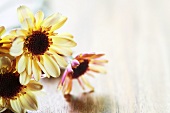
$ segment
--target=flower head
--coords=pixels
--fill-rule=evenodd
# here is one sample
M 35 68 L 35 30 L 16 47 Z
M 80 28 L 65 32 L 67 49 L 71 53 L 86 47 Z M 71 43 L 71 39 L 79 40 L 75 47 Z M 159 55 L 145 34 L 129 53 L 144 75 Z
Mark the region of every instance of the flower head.
M 84 90 L 86 86 L 87 87 L 91 90 L 93 91 L 94 89 L 85 77 L 85 75 L 89 75 L 91 76 L 93 75 L 89 72 L 102 73 L 106 73 L 106 71 L 104 67 L 103 68 L 103 64 L 108 62 L 107 60 L 99 58 L 101 57 L 105 54 L 81 54 L 77 56 L 76 56 L 71 63 L 72 64 L 69 64 L 64 73 L 60 82 L 58 86 L 58 89 L 63 91 L 64 94 L 69 94 L 71 92 L 72 88 L 72 81 L 73 79 L 77 79 L 80 85 Z
M 34 16 L 33 13 L 28 8 L 24 6 L 20 6 L 17 11 L 18 11 L 18 16 L 20 21 L 22 25 L 22 29 L 18 29 L 11 31 L 11 33 L 10 34 L 16 37 L 13 41 L 12 46 L 10 49 L 10 53 L 12 56 L 16 56 L 17 61 L 16 64 L 16 68 L 17 70 L 20 74 L 20 83 L 24 85 L 28 83 L 28 82 L 31 77 L 26 77 L 28 76 L 32 76 L 33 74 L 33 78 L 37 81 L 39 80 L 43 70 L 47 77 L 51 76 L 54 77 L 58 77 L 60 74 L 60 70 L 59 66 L 61 67 L 65 67 L 67 66 L 67 62 L 65 60 L 64 56 L 69 56 L 73 53 L 72 52 L 71 48 L 77 45 L 76 44 L 73 40 L 73 36 L 71 34 L 67 33 L 65 33 L 59 34 L 54 31 L 59 28 L 66 22 L 67 18 L 58 13 L 52 15 L 44 19 L 44 14 L 42 11 L 38 11 Z M 24 80 L 27 79 L 29 80 Z
M 42 86 L 41 84 L 37 82 L 32 80 L 26 85 L 24 85 L 20 84 L 19 79 L 19 73 L 16 71 L 14 65 L 16 64 L 11 59 L 4 55 L 0 57 L 0 94 L 0 112 L 2 112 L 8 108 L 15 112 L 20 113 L 22 113 L 26 111 L 27 110 L 36 110 L 38 109 L 38 105 L 35 94 L 38 93 L 39 95 L 41 88 L 42 90 Z

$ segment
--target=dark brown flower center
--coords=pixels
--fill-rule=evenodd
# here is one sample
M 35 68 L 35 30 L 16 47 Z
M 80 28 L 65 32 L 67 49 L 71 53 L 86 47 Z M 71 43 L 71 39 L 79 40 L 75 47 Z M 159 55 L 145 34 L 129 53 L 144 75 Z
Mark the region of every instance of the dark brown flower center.
M 47 34 L 43 32 L 38 31 L 34 31 L 32 35 L 31 35 L 27 38 L 26 43 L 27 43 L 26 46 L 28 48 L 28 52 L 29 51 L 34 55 L 41 55 L 45 53 L 49 46 L 49 42 Z
M 0 96 L 4 98 L 12 98 L 18 94 L 21 90 L 23 87 L 24 86 L 20 84 L 19 79 L 18 73 L 13 73 L 9 72 L 11 73 L 0 74 Z
M 72 79 L 77 78 L 82 75 L 87 71 L 89 62 L 88 60 L 83 60 L 85 61 L 81 62 L 79 66 L 75 68 L 73 68 L 73 73 L 72 78 L 74 78 Z

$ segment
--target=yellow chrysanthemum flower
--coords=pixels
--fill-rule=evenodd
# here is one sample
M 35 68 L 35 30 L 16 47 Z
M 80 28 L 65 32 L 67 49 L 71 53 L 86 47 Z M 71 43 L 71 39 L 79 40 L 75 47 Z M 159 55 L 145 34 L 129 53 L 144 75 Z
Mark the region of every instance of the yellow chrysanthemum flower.
M 4 33 L 5 31 L 5 27 L 4 26 L 0 26 L 0 54 L 3 53 L 8 53 L 9 51 L 10 46 L 11 48 L 11 39 L 10 41 L 11 37 L 7 36 L 1 37 Z
M 14 63 L 6 56 L 1 54 L 0 57 L 0 112 L 2 112 L 7 109 L 9 109 L 14 112 L 19 113 L 23 113 L 27 111 L 25 110 L 32 110 L 30 111 L 37 110 L 38 108 L 38 104 L 36 99 L 36 95 L 39 94 L 41 94 L 42 85 L 39 83 L 33 80 L 30 80 L 27 85 L 21 85 L 19 81 L 19 74 L 15 69 L 15 63 Z
M 67 33 L 60 34 L 53 32 L 62 26 L 65 22 L 67 18 L 58 13 L 50 16 L 44 19 L 44 15 L 42 11 L 38 11 L 35 15 L 34 17 L 33 13 L 25 6 L 21 6 L 17 9 L 18 13 L 19 19 L 22 25 L 22 29 L 18 29 L 11 31 L 11 33 L 10 34 L 16 37 L 14 40 L 10 49 L 10 53 L 12 56 L 16 56 L 17 61 L 16 68 L 17 70 L 20 74 L 20 83 L 24 85 L 28 82 L 32 75 L 33 73 L 33 78 L 37 81 L 39 80 L 42 72 L 40 71 L 43 71 L 47 76 L 58 77 L 60 74 L 60 70 L 59 66 L 64 67 L 68 66 L 66 60 L 65 62 L 64 56 L 69 56 L 73 53 L 72 52 L 71 48 L 75 46 L 76 46 L 76 44 L 73 40 L 73 36 L 71 34 Z
M 103 68 L 103 64 L 107 63 L 108 61 L 104 59 L 99 58 L 101 57 L 105 54 L 97 54 L 91 53 L 89 54 L 80 54 L 74 58 L 72 62 L 68 66 L 65 71 L 60 82 L 59 83 L 58 88 L 60 91 L 61 89 L 64 94 L 69 94 L 71 92 L 72 88 L 72 83 L 73 79 L 79 80 L 78 81 L 83 90 L 85 87 L 89 88 L 92 92 L 94 89 L 92 85 L 91 85 L 85 77 L 85 75 L 87 75 L 94 76 L 89 72 L 102 73 L 106 73 L 106 71 L 104 67 Z

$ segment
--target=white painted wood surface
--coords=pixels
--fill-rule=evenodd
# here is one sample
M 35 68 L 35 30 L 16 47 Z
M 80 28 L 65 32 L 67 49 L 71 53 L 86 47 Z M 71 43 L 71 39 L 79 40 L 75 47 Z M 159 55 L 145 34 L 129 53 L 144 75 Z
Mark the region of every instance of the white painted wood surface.
M 36 113 L 170 113 L 170 39 L 170 0 L 80 0 L 46 0 L 45 6 L 44 10 L 50 14 L 57 11 L 68 17 L 66 24 L 58 31 L 61 32 L 67 31 L 73 34 L 78 45 L 74 50 L 75 51 L 75 55 L 81 52 L 90 52 L 105 53 L 109 62 L 106 66 L 108 73 L 105 75 L 97 75 L 92 81 L 95 88 L 95 92 L 87 94 L 83 94 L 81 89 L 79 88 L 75 82 L 73 91 L 71 97 L 64 98 L 56 89 L 59 79 L 46 79 L 42 80 L 48 95 L 40 99 L 40 110 Z

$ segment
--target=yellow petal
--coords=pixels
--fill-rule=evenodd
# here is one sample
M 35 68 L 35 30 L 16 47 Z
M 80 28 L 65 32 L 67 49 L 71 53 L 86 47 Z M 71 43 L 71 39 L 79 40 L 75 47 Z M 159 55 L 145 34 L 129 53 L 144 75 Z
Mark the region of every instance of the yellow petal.
M 102 66 L 97 65 L 89 64 L 89 70 L 93 71 L 93 72 L 106 74 L 106 69 Z
M 72 38 L 71 38 L 64 36 L 56 35 L 58 36 L 53 36 L 49 37 L 52 38 L 52 41 L 54 44 L 55 45 L 63 46 L 68 47 L 75 47 L 77 45 Z
M 92 56 L 96 55 L 94 54 L 80 54 L 75 57 L 77 59 L 92 59 Z
M 6 43 L 7 44 L 3 44 L 2 47 L 2 48 L 6 49 L 10 50 L 8 49 L 12 46 L 10 44 Z
M 6 43 L 11 42 L 13 42 L 11 41 L 15 39 L 14 35 L 7 35 L 3 37 L 2 36 L 2 40 L 0 40 L 0 42 L 4 42 L 2 43 L 8 42 Z
M 21 84 L 24 85 L 28 84 L 31 78 L 31 75 L 29 75 L 25 72 L 27 71 L 25 71 L 21 73 L 19 79 Z
M 60 69 L 55 60 L 52 59 L 50 55 L 49 57 L 47 54 L 44 54 L 43 57 L 44 66 L 47 72 L 53 77 L 58 77 L 60 74 Z
M 71 78 L 67 76 L 64 81 L 64 83 L 60 84 L 63 86 L 61 86 L 63 94 L 65 94 L 65 95 L 70 93 L 71 89 L 69 88 L 72 87 L 72 78 Z
M 17 34 L 21 36 L 27 36 L 28 35 L 28 31 L 23 29 L 17 29 Z
M 50 75 L 49 74 L 44 67 L 38 60 L 37 63 L 43 72 L 45 73 L 46 77 L 48 77 L 49 79 Z
M 78 82 L 84 91 L 85 89 L 85 88 L 80 78 L 76 79 L 78 80 Z
M 59 65 L 60 67 L 65 68 L 68 64 L 64 58 L 64 57 L 61 56 L 54 52 L 53 51 L 53 55 L 55 59 Z
M 28 34 L 27 30 L 21 29 L 14 29 L 16 30 L 11 30 L 10 33 L 10 35 L 19 36 L 27 36 Z
M 13 42 L 11 40 L 1 39 L 0 40 L 0 47 L 4 47 L 6 45 L 7 46 L 8 45 L 12 45 L 9 43 Z
M 58 13 L 56 13 L 50 16 L 45 19 L 44 20 L 42 24 L 42 26 L 46 28 L 51 27 L 55 24 L 56 24 L 56 23 L 58 20 L 60 16 L 60 14 Z
M 37 110 L 38 108 L 38 104 L 36 98 L 34 94 L 30 92 L 27 92 L 27 93 L 21 96 L 20 97 L 20 101 L 24 109 L 25 108 L 29 110 Z
M 1 98 L 1 105 L 2 107 L 6 107 L 7 103 L 6 99 L 5 98 Z
M 11 55 L 14 56 L 18 56 L 22 54 L 23 53 L 23 49 L 21 49 L 17 48 L 19 49 L 11 47 L 10 52 Z M 21 45 L 23 45 L 22 43 Z
M 33 24 L 34 20 L 34 16 L 32 12 L 31 13 L 30 9 L 25 6 L 21 6 L 17 8 L 17 12 L 19 20 L 21 23 L 27 18 L 31 18 Z
M 5 31 L 5 27 L 4 26 L 0 26 L 0 37 Z
M 26 56 L 24 55 L 22 55 L 19 60 L 18 63 L 18 72 L 21 73 L 25 70 L 26 66 L 26 61 L 27 63 L 26 58 Z
M 19 43 L 24 42 L 24 37 L 22 36 L 18 36 L 20 37 L 15 38 L 12 43 L 12 46 L 15 46 L 17 49 L 18 45 L 19 44 L 21 44 Z
M 19 62 L 20 57 L 16 57 L 15 60 L 16 58 L 16 62 Z M 16 63 L 16 67 L 15 65 L 16 70 L 18 70 L 18 63 Z
M 71 92 L 72 88 L 72 80 L 70 79 L 67 84 L 65 91 L 64 89 L 64 94 L 69 94 Z
M 9 50 L 8 49 L 0 48 L 0 53 L 9 53 Z
M 42 90 L 43 87 L 40 83 L 33 80 L 31 80 L 27 85 L 28 89 L 32 91 L 37 91 Z
M 89 53 L 91 54 L 88 53 L 86 54 L 78 54 L 80 55 L 76 56 L 76 60 L 77 58 L 81 58 L 81 59 L 83 58 L 86 59 L 84 58 L 88 59 L 92 59 L 93 56 L 97 56 L 96 55 L 95 53 Z
M 91 57 L 93 58 L 98 58 L 104 56 L 106 54 L 96 54 Z
M 72 51 L 71 48 L 67 47 L 59 46 L 57 45 L 53 46 L 55 45 L 51 45 L 49 49 L 52 49 L 50 50 L 54 51 L 59 54 L 66 56 L 71 56 L 72 55 Z
M 18 42 L 18 47 L 16 46 L 11 45 L 13 46 L 10 48 L 10 51 L 14 53 L 18 53 L 19 55 L 20 52 L 24 52 L 23 51 L 24 42 L 20 42 L 19 44 Z
M 60 16 L 60 17 L 56 23 L 52 26 L 51 31 L 52 32 L 58 29 L 63 26 L 67 19 L 68 18 L 64 16 Z
M 32 74 L 31 67 L 31 57 L 27 56 L 27 60 L 26 69 L 28 75 L 31 75 Z
M 10 54 L 13 56 L 18 56 L 22 54 L 23 52 L 23 47 L 24 45 L 23 38 L 19 37 L 14 40 L 10 49 Z
M 94 78 L 95 77 L 93 73 L 94 72 L 88 71 L 86 71 L 86 74 L 89 76 Z
M 12 108 L 15 112 L 21 113 L 22 111 L 21 103 L 20 102 L 18 98 L 13 100 L 11 98 L 10 103 L 10 104 Z
M 18 30 L 15 29 L 10 31 L 10 35 L 12 35 L 16 36 L 17 35 L 16 31 Z
M 90 89 L 93 91 L 94 89 L 93 85 L 92 87 L 91 84 L 86 80 L 88 79 L 85 79 L 82 75 L 80 78 L 85 85 Z
M 99 54 L 92 53 L 88 54 L 84 54 L 82 55 L 84 59 L 85 58 L 93 59 L 98 58 L 104 56 L 104 54 Z
M 74 38 L 72 34 L 68 33 L 61 33 L 57 35 L 60 35 L 58 36 L 65 37 Z
M 34 28 L 34 24 L 31 19 L 32 18 L 27 18 L 20 24 L 22 24 L 22 28 L 26 29 L 27 30 L 32 30 Z
M 38 11 L 35 15 L 36 25 L 36 27 L 38 30 L 41 25 L 43 21 L 44 17 L 44 13 L 42 11 Z
M 0 112 L 2 112 L 6 110 L 6 100 L 1 97 L 0 98 Z
M 96 64 L 101 65 L 105 63 L 108 63 L 108 60 L 102 59 L 91 59 L 91 61 L 89 61 L 93 64 Z
M 39 81 L 41 76 L 41 70 L 36 61 L 36 60 L 33 59 L 32 62 L 32 68 L 34 79 L 37 81 Z

